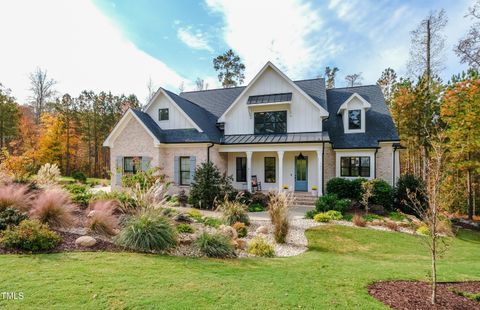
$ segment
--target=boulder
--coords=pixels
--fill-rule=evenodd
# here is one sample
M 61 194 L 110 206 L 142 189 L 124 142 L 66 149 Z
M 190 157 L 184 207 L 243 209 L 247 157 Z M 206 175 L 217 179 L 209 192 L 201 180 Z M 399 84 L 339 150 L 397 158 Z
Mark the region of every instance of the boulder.
M 237 239 L 236 242 L 236 248 L 238 249 L 245 250 L 247 248 L 247 244 L 246 240 L 241 239 Z
M 87 216 L 89 218 L 93 217 L 95 215 L 96 211 L 94 210 L 93 210 L 89 212 Z
M 220 234 L 228 236 L 234 240 L 238 238 L 238 234 L 236 230 L 233 227 L 225 225 L 221 225 L 218 230 Z
M 97 242 L 96 239 L 90 236 L 81 236 L 75 240 L 75 243 L 77 246 L 90 247 L 94 246 L 96 243 Z
M 181 233 L 183 234 L 179 234 L 178 239 L 179 244 L 189 245 L 193 243 L 196 238 L 197 237 L 193 234 L 185 234 Z
M 261 226 L 256 229 L 256 234 L 268 234 L 268 228 L 265 226 Z
M 173 219 L 177 222 L 184 223 L 193 223 L 193 219 L 187 214 L 183 213 L 179 213 L 181 214 L 177 214 Z

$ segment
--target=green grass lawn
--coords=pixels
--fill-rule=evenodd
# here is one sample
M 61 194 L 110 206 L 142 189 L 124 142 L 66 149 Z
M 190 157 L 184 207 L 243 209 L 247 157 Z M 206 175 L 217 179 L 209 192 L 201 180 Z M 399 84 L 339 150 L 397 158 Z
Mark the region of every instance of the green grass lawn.
M 420 238 L 400 233 L 377 231 L 370 229 L 328 225 L 316 228 L 307 232 L 311 249 L 306 253 L 293 258 L 219 260 L 184 258 L 126 253 L 77 253 L 34 255 L 0 255 L 0 292 L 7 291 L 24 292 L 25 298 L 19 301 L 0 301 L 0 308 L 49 308 L 66 309 L 70 308 L 95 309 L 107 308 L 116 309 L 152 308 L 163 309 L 198 309 L 207 308 L 266 309 L 293 308 L 326 309 L 386 309 L 384 305 L 368 295 L 366 287 L 370 282 L 395 279 L 424 280 L 428 278 L 430 263 L 428 254 Z M 449 250 L 438 265 L 439 281 L 480 280 L 480 234 L 469 231 L 461 231 L 457 238 L 452 241 Z
M 110 180 L 109 179 L 93 178 L 87 178 L 86 184 L 92 185 L 101 184 L 109 185 L 110 184 Z M 74 178 L 72 177 L 66 176 L 62 176 L 61 178 L 60 176 L 59 182 L 65 184 L 71 183 L 75 183 L 76 182 Z

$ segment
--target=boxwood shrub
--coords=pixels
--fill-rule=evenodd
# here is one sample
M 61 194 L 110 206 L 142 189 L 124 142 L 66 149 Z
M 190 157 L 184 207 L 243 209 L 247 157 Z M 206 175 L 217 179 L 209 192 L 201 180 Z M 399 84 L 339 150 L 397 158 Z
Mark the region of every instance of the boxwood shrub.
M 32 252 L 38 252 L 51 250 L 61 242 L 60 236 L 55 232 L 49 229 L 47 225 L 43 224 L 36 220 L 24 220 L 17 226 L 10 226 L 4 231 L 0 239 L 0 243 L 6 248 Z
M 327 182 L 326 189 L 327 193 L 331 194 L 335 194 L 340 199 L 344 199 L 344 198 L 348 199 L 359 200 L 361 196 L 362 191 L 361 184 L 366 180 L 362 178 L 359 178 L 351 180 L 343 178 L 333 178 Z

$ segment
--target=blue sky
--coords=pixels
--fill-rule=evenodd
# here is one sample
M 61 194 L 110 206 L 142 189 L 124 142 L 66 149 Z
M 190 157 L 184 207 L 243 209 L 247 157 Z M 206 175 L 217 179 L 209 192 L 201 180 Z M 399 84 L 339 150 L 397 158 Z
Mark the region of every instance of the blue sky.
M 50 75 L 57 80 L 59 92 L 69 92 L 75 95 L 83 89 L 108 90 L 118 93 L 135 93 L 142 100 L 146 97 L 148 79 L 151 78 L 154 84 L 178 92 L 178 85 L 183 82 L 188 90 L 197 77 L 205 78 L 211 88 L 219 87 L 212 65 L 212 58 L 232 47 L 242 58 L 247 67 L 246 83 L 269 59 L 294 80 L 316 77 L 323 74 L 325 66 L 338 66 L 340 70 L 337 80 L 337 87 L 345 86 L 344 75 L 362 71 L 364 84 L 375 83 L 384 68 L 392 67 L 401 75 L 406 75 L 406 65 L 409 55 L 410 32 L 429 11 L 444 8 L 449 19 L 446 29 L 445 68 L 440 74 L 444 80 L 464 69 L 451 49 L 466 32 L 472 21 L 463 17 L 474 0 L 440 1 L 308 0 L 249 0 L 155 1 L 151 0 L 123 1 L 112 0 L 76 1 L 49 0 L 39 1 L 1 1 L 0 10 L 6 13 L 0 21 L 0 29 L 10 29 L 1 35 L 11 45 L 0 52 L 0 83 L 12 89 L 12 93 L 23 103 L 28 99 L 28 73 L 39 67 L 47 69 Z

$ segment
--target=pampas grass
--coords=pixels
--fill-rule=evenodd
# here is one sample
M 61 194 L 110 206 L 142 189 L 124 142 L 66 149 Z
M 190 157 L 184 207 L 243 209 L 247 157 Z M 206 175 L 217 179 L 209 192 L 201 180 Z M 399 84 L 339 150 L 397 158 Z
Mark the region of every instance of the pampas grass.
M 94 202 L 91 206 L 92 212 L 87 221 L 87 228 L 92 232 L 100 235 L 111 236 L 116 235 L 119 222 L 114 213 L 117 206 L 117 202 L 112 200 L 106 201 L 98 201 Z
M 48 225 L 53 228 L 58 228 L 71 227 L 75 222 L 73 214 L 74 206 L 71 201 L 68 193 L 58 188 L 43 191 L 34 202 L 30 213 L 33 218 L 37 219 L 41 222 Z
M 11 185 L 0 186 L 0 212 L 10 207 L 14 208 L 20 211 L 25 212 L 29 210 L 31 206 L 32 199 L 32 195 L 28 191 L 28 187 L 24 185 L 10 184 Z
M 285 243 L 288 232 L 290 227 L 289 220 L 288 209 L 292 206 L 294 201 L 294 197 L 292 193 L 280 192 L 276 193 L 270 193 L 270 199 L 268 205 L 268 210 L 272 223 L 274 227 L 274 238 L 277 243 Z

